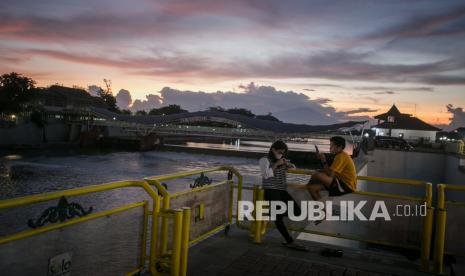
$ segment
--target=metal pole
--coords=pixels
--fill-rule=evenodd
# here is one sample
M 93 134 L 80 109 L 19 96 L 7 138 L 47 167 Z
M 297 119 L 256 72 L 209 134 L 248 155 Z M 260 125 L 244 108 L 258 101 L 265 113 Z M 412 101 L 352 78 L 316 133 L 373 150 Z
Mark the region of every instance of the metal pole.
M 185 207 L 183 209 L 182 234 L 181 243 L 181 264 L 180 275 L 183 276 L 187 275 L 188 255 L 189 246 L 190 232 L 191 212 L 191 208 Z
M 156 195 L 156 200 L 153 201 L 152 218 L 151 238 L 150 247 L 150 253 L 149 268 L 152 275 L 156 275 L 155 260 L 156 262 L 157 257 L 157 253 L 158 231 L 158 225 L 159 225 L 158 221 L 158 217 L 160 210 L 160 201 L 158 195 Z
M 142 269 L 145 265 L 146 257 L 147 238 L 147 234 L 148 228 L 147 230 L 148 222 L 149 211 L 148 206 L 148 201 L 144 201 L 143 223 L 142 226 L 143 227 L 142 234 L 142 239 L 141 254 L 140 265 Z
M 161 230 L 160 245 L 159 252 L 160 256 L 161 256 L 167 252 L 168 242 L 168 217 L 164 216 L 163 216 L 161 220 Z M 164 195 L 163 198 L 163 210 L 166 211 L 169 209 L 170 203 L 170 196 L 168 195 Z
M 258 186 L 256 185 L 253 186 L 252 200 L 254 208 L 252 211 L 252 216 L 254 219 L 254 220 L 251 225 L 250 230 L 250 235 L 255 238 L 255 231 L 257 227 L 256 212 L 256 205 L 258 190 Z M 239 217 L 239 213 L 238 212 L 236 217 Z
M 257 186 L 256 192 L 255 211 L 255 221 L 254 238 L 254 242 L 259 244 L 260 242 L 261 244 L 262 221 L 258 219 L 258 218 L 262 216 L 262 211 L 263 211 L 260 207 L 260 210 L 257 209 L 257 201 L 259 201 L 263 200 L 263 194 L 264 191 L 258 187 Z
M 432 206 L 432 183 L 426 183 L 426 201 L 425 199 L 426 207 L 426 215 L 424 219 L 423 226 L 423 234 L 421 252 L 421 270 L 425 271 L 429 271 L 430 267 L 429 262 L 431 247 L 432 226 L 433 222 L 433 215 L 434 209 Z
M 171 261 L 171 273 L 169 273 L 173 276 L 177 276 L 180 275 L 180 267 L 181 249 L 182 227 L 183 218 L 183 214 L 182 210 L 178 209 L 174 209 L 176 210 L 173 210 L 174 214 L 173 233 L 172 250 Z
M 434 261 L 435 259 L 435 272 L 438 274 L 443 274 L 443 268 L 444 246 L 445 235 L 446 221 L 445 198 L 445 184 L 438 184 L 438 193 L 437 212 L 436 229 L 435 252 Z

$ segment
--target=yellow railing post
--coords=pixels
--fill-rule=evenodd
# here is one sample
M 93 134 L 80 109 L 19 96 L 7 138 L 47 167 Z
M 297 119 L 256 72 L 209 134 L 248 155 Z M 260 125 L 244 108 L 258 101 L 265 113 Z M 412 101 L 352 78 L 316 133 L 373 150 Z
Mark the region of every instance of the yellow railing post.
M 168 211 L 173 212 L 170 209 L 171 200 L 185 194 L 194 193 L 209 189 L 213 187 L 230 183 L 231 187 L 230 194 L 230 201 L 228 213 L 228 222 L 190 241 L 188 236 L 189 232 L 182 227 L 183 234 L 180 236 L 184 239 L 187 234 L 187 240 L 187 245 L 180 250 L 182 258 L 181 256 L 178 271 L 182 274 L 187 273 L 187 256 L 188 246 L 203 239 L 207 236 L 220 230 L 226 227 L 232 223 L 234 202 L 234 183 L 232 179 L 229 175 L 235 175 L 238 180 L 238 191 L 242 191 L 242 183 L 243 179 L 241 174 L 233 167 L 227 166 L 218 167 L 170 174 L 168 174 L 144 178 L 147 183 L 155 186 L 162 198 L 162 202 L 161 211 L 159 204 L 158 207 L 159 212 Z M 222 183 L 214 184 L 203 187 L 195 188 L 189 191 L 183 191 L 172 194 L 168 192 L 166 188 L 161 183 L 161 181 L 196 175 L 202 173 L 216 172 L 217 171 L 229 171 L 228 179 Z M 159 232 L 158 235 L 159 239 L 153 245 L 154 258 L 150 266 L 152 270 L 152 274 L 157 274 L 154 264 L 163 258 L 170 257 L 168 254 L 168 234 L 169 230 L 168 217 L 165 215 L 161 215 L 161 222 L 157 220 L 156 229 L 160 231 L 152 231 L 155 233 Z M 170 266 L 177 266 L 172 261 Z M 238 192 L 238 198 L 241 199 L 241 194 Z M 185 240 L 182 240 L 181 245 L 186 242 Z
M 228 223 L 231 224 L 232 224 L 233 211 L 234 201 L 234 183 L 231 179 L 229 182 L 230 187 L 229 202 L 228 219 Z
M 182 210 L 178 209 L 174 209 L 176 210 L 173 210 L 174 215 L 173 218 L 174 222 L 173 223 L 173 235 L 172 246 L 170 274 L 173 276 L 177 276 L 180 275 L 180 269 L 181 265 L 180 261 L 181 257 L 181 248 L 182 230 L 183 214 Z
M 158 250 L 158 255 L 162 256 L 166 253 L 168 244 L 168 219 L 166 216 L 162 216 L 161 221 L 161 225 L 160 244 Z M 165 188 L 160 182 L 158 179 L 150 179 L 146 178 L 144 179 L 147 183 L 152 184 L 154 184 L 159 192 L 163 198 L 162 206 L 162 210 L 167 211 L 170 207 L 170 195 Z
M 168 217 L 164 216 L 163 216 L 161 220 L 161 232 L 160 245 L 159 252 L 160 256 L 164 255 L 167 251 L 168 243 Z M 169 195 L 167 195 L 163 197 L 163 210 L 168 210 L 170 205 L 170 199 Z
M 148 205 L 148 201 L 144 201 L 144 209 L 143 216 L 144 216 L 142 225 L 143 229 L 142 234 L 142 240 L 140 264 L 140 267 L 144 267 L 145 266 L 146 258 L 146 248 L 147 236 L 148 228 L 147 230 L 148 223 L 149 209 Z
M 426 196 L 425 200 L 426 208 L 426 215 L 424 219 L 423 226 L 423 232 L 421 252 L 421 270 L 425 271 L 429 271 L 430 267 L 429 263 L 431 248 L 432 227 L 433 221 L 433 217 L 434 209 L 432 206 L 432 183 L 426 183 Z
M 181 262 L 180 275 L 183 276 L 187 275 L 188 254 L 189 244 L 190 232 L 191 212 L 191 208 L 185 207 L 183 209 L 182 234 L 181 243 Z
M 158 216 L 160 212 L 160 201 L 159 199 L 153 202 L 152 213 L 152 220 L 151 235 L 150 252 L 149 269 L 152 275 L 156 275 L 155 261 L 158 256 L 157 252 L 158 240 L 159 222 L 159 218 Z
M 255 191 L 256 197 L 254 211 L 255 209 L 255 217 L 254 215 L 255 220 L 254 225 L 254 242 L 257 243 L 261 243 L 262 230 L 262 226 L 263 222 L 261 219 L 263 212 L 262 208 L 257 208 L 257 202 L 265 200 L 264 199 L 264 190 L 259 187 L 257 187 Z
M 445 184 L 438 184 L 437 207 L 436 230 L 435 246 L 434 251 L 435 249 L 434 255 L 435 273 L 439 274 L 443 274 L 443 265 L 444 251 L 445 237 L 446 221 L 445 198 Z
M 260 235 L 262 236 L 266 233 L 267 225 L 267 221 L 263 220 L 262 220 L 260 224 Z M 258 197 L 260 201 L 261 201 L 265 200 L 264 195 L 264 189 L 260 188 L 258 192 Z
M 243 184 L 243 177 L 237 170 L 232 167 L 230 169 L 237 178 L 238 183 L 237 186 L 237 202 L 238 202 L 242 200 Z M 236 224 L 239 228 L 246 229 L 248 228 L 244 226 L 240 220 L 239 222 L 239 216 L 236 216 Z M 238 210 L 239 206 L 237 203 L 236 208 L 236 214 L 238 214 Z
M 249 229 L 251 238 L 255 236 L 256 222 L 256 203 L 258 195 L 258 186 L 256 185 L 253 186 L 252 195 L 252 201 L 254 208 L 252 211 L 252 216 L 254 219 L 254 220 L 251 224 L 250 228 Z

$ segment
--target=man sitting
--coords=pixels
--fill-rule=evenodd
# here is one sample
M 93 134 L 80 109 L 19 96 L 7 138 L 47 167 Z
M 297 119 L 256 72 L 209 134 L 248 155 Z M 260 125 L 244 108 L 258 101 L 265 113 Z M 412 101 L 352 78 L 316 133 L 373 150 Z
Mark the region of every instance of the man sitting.
M 323 165 L 323 170 L 312 175 L 310 182 L 305 186 L 314 200 L 320 200 L 321 198 L 320 191 L 325 190 L 329 191 L 329 196 L 341 196 L 352 192 L 356 190 L 356 181 L 357 179 L 355 166 L 353 161 L 349 155 L 344 150 L 346 142 L 344 138 L 339 136 L 330 137 L 330 152 L 335 155 L 333 163 L 329 166 L 323 153 L 316 153 Z

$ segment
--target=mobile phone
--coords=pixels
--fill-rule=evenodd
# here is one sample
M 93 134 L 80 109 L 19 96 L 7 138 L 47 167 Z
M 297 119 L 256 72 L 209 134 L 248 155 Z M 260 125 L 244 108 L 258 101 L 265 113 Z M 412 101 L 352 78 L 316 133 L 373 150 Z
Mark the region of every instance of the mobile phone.
M 317 145 L 314 145 L 316 152 L 317 153 L 319 153 L 319 149 Z

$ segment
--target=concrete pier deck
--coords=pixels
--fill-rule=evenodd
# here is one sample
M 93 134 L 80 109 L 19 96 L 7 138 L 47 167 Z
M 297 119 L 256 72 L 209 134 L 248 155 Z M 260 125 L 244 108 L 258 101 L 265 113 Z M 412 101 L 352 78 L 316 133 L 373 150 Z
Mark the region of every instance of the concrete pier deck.
M 338 247 L 320 243 L 298 240 L 309 248 L 309 252 L 294 251 L 281 245 L 282 239 L 275 229 L 265 236 L 262 244 L 254 244 L 246 231 L 237 228 L 232 226 L 227 236 L 221 232 L 191 247 L 189 251 L 188 275 L 254 275 L 258 276 L 275 275 L 303 275 L 320 276 L 324 275 L 333 276 L 339 275 L 354 276 L 372 276 L 397 275 L 401 276 L 414 275 L 429 275 L 418 270 L 419 265 L 418 261 L 414 262 L 409 261 L 403 256 L 394 253 Z M 344 253 L 343 257 L 325 257 L 319 254 L 323 248 L 343 249 Z

